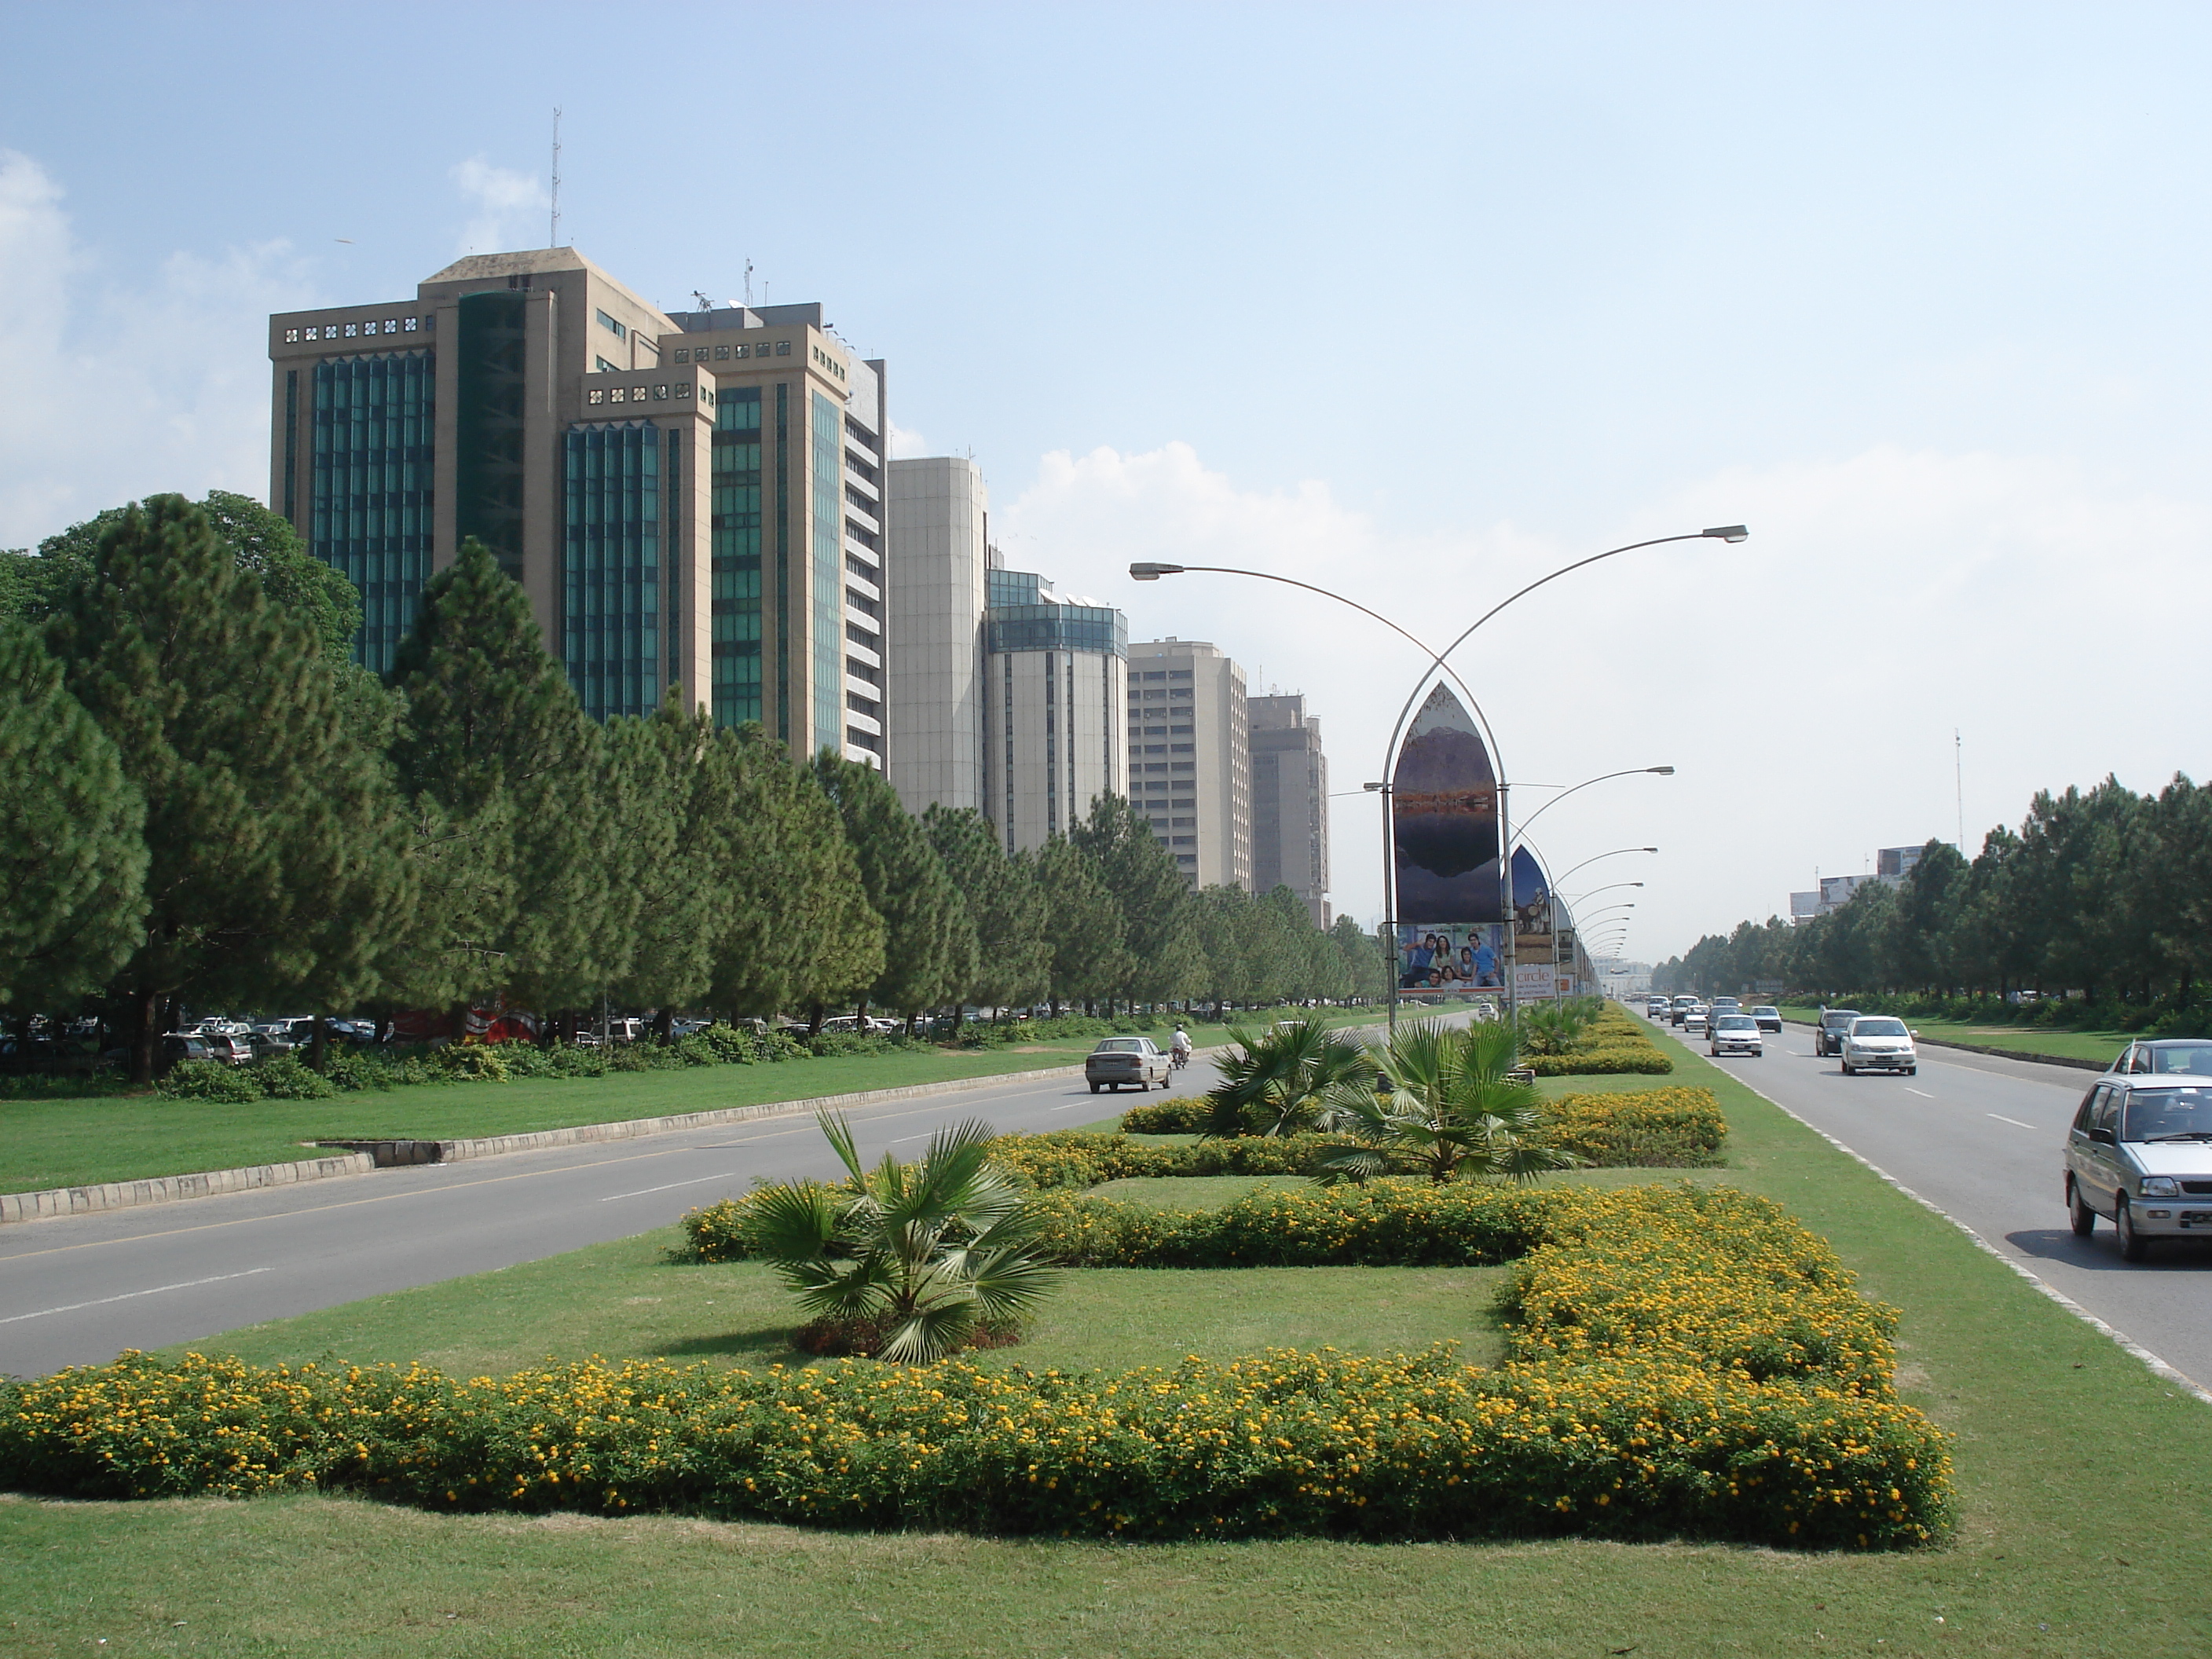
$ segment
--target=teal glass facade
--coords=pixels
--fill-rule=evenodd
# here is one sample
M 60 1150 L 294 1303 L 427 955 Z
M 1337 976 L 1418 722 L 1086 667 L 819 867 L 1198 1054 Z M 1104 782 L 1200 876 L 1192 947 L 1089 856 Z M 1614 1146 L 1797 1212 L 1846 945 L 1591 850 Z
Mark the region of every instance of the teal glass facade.
M 660 648 L 663 575 L 665 562 L 662 434 L 650 424 L 593 425 L 571 428 L 564 437 L 564 582 L 562 623 L 565 666 L 585 711 L 595 719 L 651 714 L 659 701 L 664 681 Z
M 311 554 L 347 575 L 362 596 L 364 619 L 354 647 L 354 659 L 379 674 L 389 673 L 397 646 L 412 625 L 431 568 L 434 394 L 434 354 L 427 351 L 324 360 L 313 370 L 312 467 L 305 536 Z
M 732 727 L 763 718 L 762 456 L 762 406 L 760 387 L 725 389 L 719 394 L 710 460 L 711 560 L 711 710 L 716 726 Z
M 516 291 L 472 294 L 458 301 L 455 531 L 459 540 L 475 537 L 488 547 L 506 572 L 520 581 L 523 569 L 524 465 L 527 293 Z
M 843 693 L 842 412 L 829 397 L 817 392 L 812 395 L 811 431 L 813 746 L 843 753 L 845 725 Z

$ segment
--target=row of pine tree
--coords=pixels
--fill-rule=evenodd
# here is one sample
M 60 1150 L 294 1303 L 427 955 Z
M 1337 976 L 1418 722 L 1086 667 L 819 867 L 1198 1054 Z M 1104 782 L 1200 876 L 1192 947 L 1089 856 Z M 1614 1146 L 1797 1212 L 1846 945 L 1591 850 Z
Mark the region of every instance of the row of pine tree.
M 200 504 L 171 495 L 105 514 L 0 565 L 0 1004 L 16 1015 L 102 999 L 135 1037 L 135 1073 L 151 1075 L 160 1034 L 179 1006 L 353 1012 L 503 1005 L 545 1013 L 615 1006 L 757 1017 L 858 1005 L 908 1016 L 942 1006 L 1335 998 L 1380 991 L 1377 947 L 1347 921 L 1323 934 L 1290 892 L 1192 891 L 1129 802 L 1103 796 L 1066 837 L 1012 857 L 973 811 L 905 811 L 881 774 L 827 752 L 799 766 L 757 726 L 722 731 L 672 702 L 647 719 L 589 720 L 541 640 L 523 592 L 474 541 L 431 580 L 388 682 L 352 666 L 345 653 L 362 614 L 349 583 L 307 556 L 285 521 L 242 497 L 218 495 Z

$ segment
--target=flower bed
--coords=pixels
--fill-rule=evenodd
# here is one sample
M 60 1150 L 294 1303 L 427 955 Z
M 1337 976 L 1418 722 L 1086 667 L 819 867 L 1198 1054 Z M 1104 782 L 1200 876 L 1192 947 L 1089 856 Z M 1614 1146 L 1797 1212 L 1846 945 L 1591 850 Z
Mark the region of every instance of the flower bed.
M 911 1369 L 850 1361 L 802 1371 L 590 1364 L 463 1381 L 421 1367 L 264 1369 L 194 1356 L 172 1367 L 138 1356 L 0 1389 L 0 1482 L 23 1490 L 90 1498 L 343 1489 L 438 1509 L 599 1511 L 670 1509 L 811 1524 L 1160 1538 L 1305 1535 L 1468 1537 L 1564 1534 L 1635 1539 L 1681 1534 L 1802 1547 L 1891 1547 L 1926 1542 L 1945 1526 L 1950 1472 L 1941 1432 L 1890 1395 L 1889 1314 L 1861 1300 L 1827 1246 L 1763 1200 L 1684 1188 L 1607 1194 L 1406 1188 L 1407 1212 L 1490 1196 L 1498 1244 L 1517 1237 L 1527 1252 L 1511 1295 L 1513 1361 L 1493 1370 L 1462 1364 L 1447 1345 L 1410 1358 L 1273 1352 L 1227 1363 L 1074 1376 L 982 1370 L 961 1361 Z M 1285 1208 L 1278 1233 L 1328 1218 Z
M 1712 1091 L 1703 1087 L 1675 1086 L 1613 1094 L 1567 1094 L 1540 1108 L 1546 1123 L 1540 1139 L 1576 1153 L 1592 1165 L 1601 1167 L 1709 1167 L 1719 1164 L 1727 1132 L 1726 1119 Z

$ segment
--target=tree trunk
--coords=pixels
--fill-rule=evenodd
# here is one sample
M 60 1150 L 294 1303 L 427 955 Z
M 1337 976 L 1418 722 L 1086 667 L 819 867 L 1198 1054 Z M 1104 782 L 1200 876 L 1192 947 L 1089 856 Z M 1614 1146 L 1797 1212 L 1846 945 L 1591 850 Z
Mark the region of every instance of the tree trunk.
M 141 987 L 136 994 L 137 1028 L 134 1034 L 131 1080 L 134 1085 L 145 1086 L 153 1084 L 161 1034 L 158 1029 L 161 998 L 155 988 Z
M 319 1074 L 326 1071 L 328 1054 L 328 1021 L 325 1015 L 318 1012 L 312 1019 L 309 1064 L 311 1069 Z
M 811 1006 L 809 1015 L 807 1031 L 809 1042 L 819 1036 L 825 1014 L 825 1010 L 823 1003 L 817 1002 Z

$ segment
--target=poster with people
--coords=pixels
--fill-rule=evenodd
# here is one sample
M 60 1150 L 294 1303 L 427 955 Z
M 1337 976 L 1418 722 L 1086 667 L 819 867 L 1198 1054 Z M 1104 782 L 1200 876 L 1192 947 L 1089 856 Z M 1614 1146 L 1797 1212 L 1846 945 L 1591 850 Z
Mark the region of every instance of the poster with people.
M 1397 929 L 1397 956 L 1400 993 L 1403 994 L 1441 994 L 1504 990 L 1505 950 L 1504 923 L 1401 924 Z

